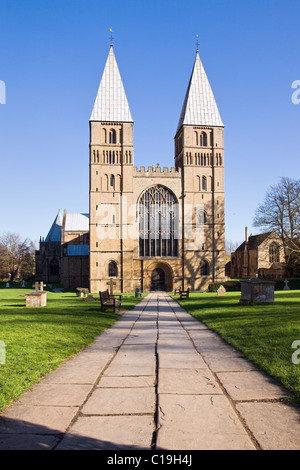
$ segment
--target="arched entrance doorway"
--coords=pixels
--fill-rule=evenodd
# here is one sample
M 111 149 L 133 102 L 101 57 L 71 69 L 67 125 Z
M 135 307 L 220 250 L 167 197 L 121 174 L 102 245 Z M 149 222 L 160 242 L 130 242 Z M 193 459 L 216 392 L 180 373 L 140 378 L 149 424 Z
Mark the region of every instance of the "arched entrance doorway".
M 165 273 L 163 269 L 159 268 L 156 268 L 152 271 L 151 276 L 151 291 L 165 291 Z

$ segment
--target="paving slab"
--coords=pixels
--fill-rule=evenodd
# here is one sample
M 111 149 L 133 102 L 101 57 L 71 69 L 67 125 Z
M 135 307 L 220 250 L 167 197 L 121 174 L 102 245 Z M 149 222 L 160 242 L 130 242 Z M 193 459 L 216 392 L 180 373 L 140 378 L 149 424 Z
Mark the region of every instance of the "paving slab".
M 146 344 L 144 345 L 123 345 L 118 352 L 109 366 L 104 372 L 104 376 L 127 376 L 131 375 L 135 376 L 142 375 L 147 375 L 154 376 L 156 364 L 155 357 L 155 344 Z
M 150 449 L 151 445 L 154 425 L 152 416 L 93 416 L 89 417 L 79 417 L 72 428 L 71 432 L 67 433 L 61 442 L 57 447 L 57 450 L 130 450 L 141 450 Z
M 82 408 L 82 414 L 95 415 L 112 415 L 135 414 L 153 414 L 155 410 L 155 391 L 154 387 L 150 387 L 146 388 L 96 388 Z
M 65 363 L 42 379 L 40 383 L 45 384 L 49 383 L 80 384 L 94 384 L 97 379 L 108 362 L 111 360 L 115 353 L 115 351 L 111 353 L 103 353 L 95 357 L 87 356 L 86 353 L 79 354 L 77 357 L 65 362 Z
M 92 388 L 92 385 L 63 384 L 37 384 L 30 390 L 25 393 L 18 401 L 18 405 L 32 405 L 65 406 L 81 406 L 87 397 Z
M 256 448 L 224 395 L 173 395 L 161 394 L 159 397 L 159 425 L 157 441 L 157 448 L 171 450 L 252 450 Z
M 59 441 L 58 437 L 52 436 L 41 435 L 21 434 L 0 434 L 0 450 L 48 450 L 52 450 L 53 448 Z
M 237 409 L 245 420 L 247 425 L 251 430 L 254 436 L 264 450 L 300 450 L 300 422 L 299 415 L 300 411 L 298 407 L 281 403 L 248 402 L 237 404 Z
M 16 406 L 11 406 L 2 414 L 0 422 L 0 434 L 6 433 L 27 434 L 37 433 L 40 434 L 55 434 L 65 432 L 72 420 L 75 416 L 79 409 L 78 407 L 41 406 L 25 405 L 18 405 Z
M 122 376 L 113 377 L 107 376 L 102 376 L 97 386 L 101 388 L 120 388 L 118 389 L 127 388 L 135 388 L 154 387 L 156 383 L 156 376 L 128 376 L 130 377 Z
M 253 363 L 243 358 L 237 357 L 210 356 L 206 356 L 205 361 L 210 368 L 214 372 L 231 372 L 259 370 Z
M 222 394 L 222 391 L 211 372 L 210 372 L 208 368 L 196 369 L 182 369 L 174 368 L 172 369 L 160 369 L 158 379 L 158 393 L 161 394 L 165 393 L 170 394 L 185 394 L 189 395 L 200 394 Z
M 291 394 L 283 387 L 278 384 L 275 380 L 261 372 L 252 371 L 248 372 L 221 372 L 217 373 L 217 376 L 231 398 L 236 401 L 253 400 L 278 399 L 290 396 Z
M 176 347 L 176 342 L 172 341 L 163 340 L 159 340 L 157 349 L 158 353 L 159 367 L 163 369 L 170 368 L 178 368 L 183 369 L 187 368 L 189 369 L 193 368 L 195 369 L 199 368 L 206 367 L 206 365 L 202 357 L 193 349 L 191 344 L 189 345 L 187 344 Z

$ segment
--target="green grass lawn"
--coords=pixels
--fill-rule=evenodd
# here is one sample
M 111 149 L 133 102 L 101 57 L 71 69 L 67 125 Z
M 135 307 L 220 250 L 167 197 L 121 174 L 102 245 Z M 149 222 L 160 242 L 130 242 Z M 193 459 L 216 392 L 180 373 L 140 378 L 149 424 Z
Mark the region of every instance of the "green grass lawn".
M 275 291 L 275 304 L 253 306 L 239 304 L 240 292 L 227 292 L 224 297 L 219 297 L 214 293 L 191 293 L 189 298 L 179 302 L 186 310 L 213 330 L 220 334 L 227 342 L 240 350 L 249 359 L 260 368 L 278 380 L 294 394 L 294 400 L 300 403 L 300 364 L 292 364 L 292 354 L 297 350 L 292 348 L 292 343 L 296 340 L 300 340 L 300 291 Z M 174 299 L 178 300 L 178 296 L 172 295 Z
M 26 298 L 20 296 L 33 290 L 29 288 L 0 289 L 0 341 L 5 342 L 5 364 L 0 364 L 0 412 L 26 390 L 39 381 L 41 377 L 58 367 L 62 362 L 76 354 L 84 347 L 92 343 L 96 337 L 107 328 L 113 325 L 120 315 L 109 310 L 100 312 L 100 302 L 85 302 L 83 298 L 78 298 L 74 292 L 57 293 L 47 292 L 47 306 L 43 308 L 25 308 Z M 128 310 L 134 307 L 140 299 L 136 299 L 134 294 L 122 294 L 122 310 Z

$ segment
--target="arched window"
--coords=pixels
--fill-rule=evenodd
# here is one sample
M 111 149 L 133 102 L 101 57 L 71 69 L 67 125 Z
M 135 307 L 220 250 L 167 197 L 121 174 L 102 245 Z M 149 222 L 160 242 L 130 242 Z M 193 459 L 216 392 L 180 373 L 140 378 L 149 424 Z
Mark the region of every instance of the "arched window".
M 109 143 L 111 144 L 115 144 L 116 142 L 116 131 L 113 129 L 111 129 L 109 133 Z
M 196 131 L 194 132 L 195 138 L 195 143 L 197 147 L 198 145 L 198 132 Z
M 150 188 L 142 194 L 138 203 L 139 225 L 139 255 L 142 257 L 156 257 L 154 256 L 174 257 L 178 257 L 178 223 L 179 219 L 178 208 L 178 204 L 175 195 L 165 187 L 160 185 L 157 185 Z
M 200 275 L 203 276 L 208 276 L 209 272 L 209 266 L 207 261 L 205 260 L 201 260 L 200 265 Z
M 200 136 L 200 146 L 205 146 L 206 148 L 207 144 L 207 135 L 204 131 Z
M 57 260 L 58 259 L 53 259 L 50 264 L 50 274 L 53 275 L 58 275 L 59 273 L 59 264 Z
M 109 164 L 114 164 L 115 162 L 115 151 L 109 151 Z
M 205 211 L 204 210 L 200 210 L 198 216 L 198 223 L 201 225 L 205 225 L 207 222 L 207 216 Z
M 269 261 L 270 263 L 279 262 L 280 260 L 280 248 L 278 244 L 274 242 L 270 245 L 269 250 Z
M 111 175 L 110 178 L 110 188 L 113 189 L 114 189 L 115 185 L 115 179 L 114 175 Z
M 111 261 L 108 266 L 108 276 L 111 277 L 117 277 L 117 263 L 115 261 Z
M 205 191 L 207 190 L 207 179 L 204 175 L 202 178 L 202 190 Z

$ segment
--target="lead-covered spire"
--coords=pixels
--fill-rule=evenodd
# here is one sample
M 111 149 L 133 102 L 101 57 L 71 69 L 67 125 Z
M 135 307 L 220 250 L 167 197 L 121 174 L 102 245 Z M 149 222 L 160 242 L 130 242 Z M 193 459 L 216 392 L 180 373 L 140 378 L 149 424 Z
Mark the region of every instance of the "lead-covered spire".
M 104 70 L 91 116 L 89 121 L 127 122 L 133 122 L 123 84 L 116 60 L 112 44 L 111 45 L 109 53 Z
M 196 57 L 193 69 L 186 94 L 179 121 L 177 131 L 181 128 L 182 125 L 186 125 L 223 126 L 223 123 L 221 119 L 215 99 L 197 49 Z

